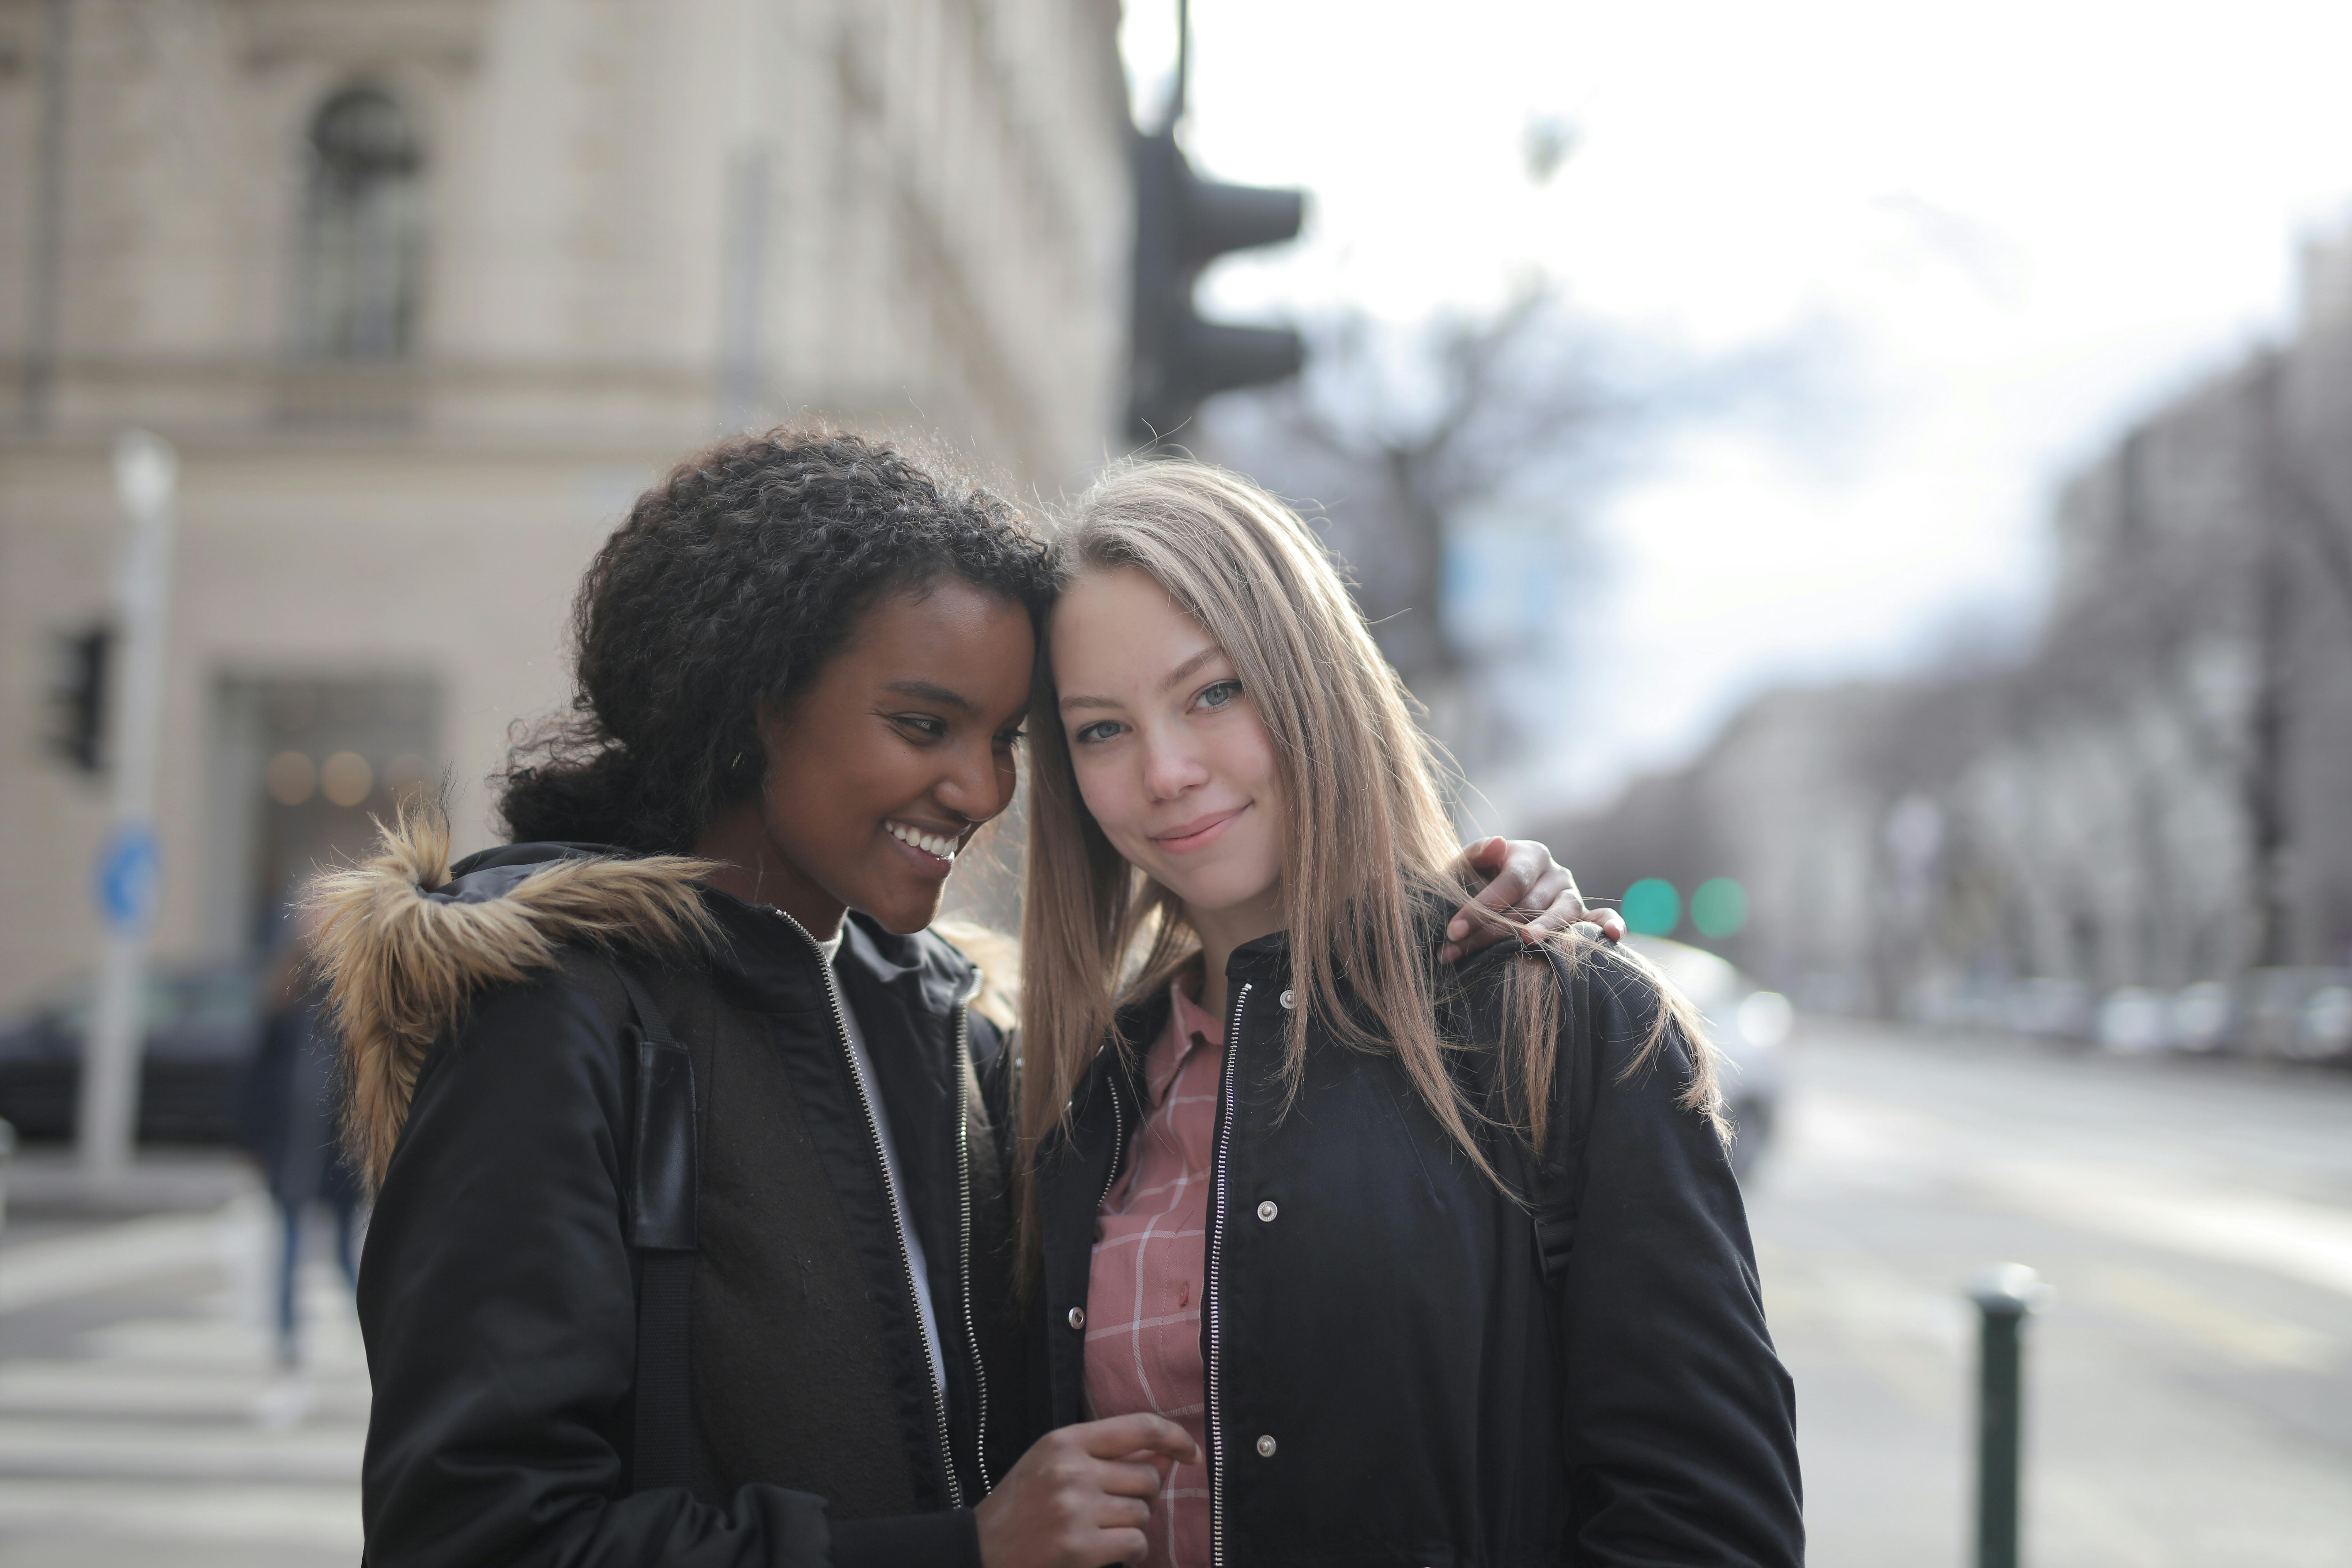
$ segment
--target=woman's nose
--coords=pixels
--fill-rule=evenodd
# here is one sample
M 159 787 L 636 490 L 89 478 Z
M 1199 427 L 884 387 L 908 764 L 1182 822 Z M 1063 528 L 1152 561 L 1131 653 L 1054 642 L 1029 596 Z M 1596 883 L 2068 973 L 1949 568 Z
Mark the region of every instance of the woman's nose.
M 960 751 L 951 760 L 951 765 L 934 788 L 935 796 L 943 806 L 975 823 L 992 819 L 1008 805 L 1015 781 L 1011 770 L 1002 766 L 992 746 Z
M 1198 755 L 1177 737 L 1147 735 L 1144 739 L 1144 784 L 1148 795 L 1154 799 L 1171 799 L 1206 781 L 1209 773 Z

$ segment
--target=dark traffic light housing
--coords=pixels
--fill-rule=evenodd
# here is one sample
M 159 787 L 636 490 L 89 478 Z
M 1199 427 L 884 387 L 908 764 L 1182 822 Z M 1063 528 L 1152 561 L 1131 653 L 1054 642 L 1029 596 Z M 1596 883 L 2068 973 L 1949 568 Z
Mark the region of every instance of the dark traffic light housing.
M 79 771 L 94 773 L 102 771 L 107 680 L 113 639 L 113 629 L 103 622 L 76 632 L 56 634 L 52 647 L 53 664 L 48 693 L 50 722 L 47 738 L 49 750 Z
M 1170 129 L 1136 138 L 1137 212 L 1129 426 L 1135 438 L 1157 444 L 1188 423 L 1202 399 L 1220 391 L 1278 381 L 1297 372 L 1303 362 L 1302 339 L 1291 329 L 1229 326 L 1202 321 L 1194 310 L 1193 288 L 1206 264 L 1227 252 L 1288 240 L 1300 232 L 1305 197 L 1300 190 L 1244 186 L 1205 180 L 1193 172 Z

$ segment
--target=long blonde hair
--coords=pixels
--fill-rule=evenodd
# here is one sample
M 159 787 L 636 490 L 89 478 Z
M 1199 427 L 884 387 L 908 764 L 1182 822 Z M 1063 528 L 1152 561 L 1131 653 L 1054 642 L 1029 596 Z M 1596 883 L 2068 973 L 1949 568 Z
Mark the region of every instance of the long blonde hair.
M 1065 585 L 1085 572 L 1136 569 L 1158 583 L 1227 655 L 1272 743 L 1287 822 L 1280 896 L 1299 1005 L 1290 1012 L 1283 1076 L 1291 1094 L 1302 1079 L 1310 1017 L 1349 1047 L 1395 1054 L 1427 1108 L 1477 1169 L 1501 1181 L 1475 1129 L 1481 1119 L 1448 1069 L 1437 1023 L 1439 978 L 1427 909 L 1458 904 L 1467 894 L 1456 841 L 1439 795 L 1440 758 L 1412 717 L 1409 694 L 1377 648 L 1326 551 L 1296 512 L 1245 478 L 1194 461 L 1130 462 L 1109 472 L 1082 498 L 1055 543 L 1057 575 Z M 1026 1256 L 1038 1255 L 1034 1163 L 1126 1004 L 1163 985 L 1198 949 L 1173 895 L 1124 861 L 1084 805 L 1059 719 L 1048 638 L 1036 665 L 1023 941 L 1023 1011 L 1017 1182 Z M 1520 963 L 1507 969 L 1505 1118 L 1540 1148 L 1550 1106 L 1559 994 L 1549 964 Z M 1655 1053 L 1670 1019 L 1685 1026 L 1696 1069 L 1683 1103 L 1714 1116 L 1720 1100 L 1713 1064 L 1695 1012 L 1654 975 L 1663 1002 L 1635 1068 Z M 1572 965 L 1587 939 L 1569 932 L 1551 940 Z

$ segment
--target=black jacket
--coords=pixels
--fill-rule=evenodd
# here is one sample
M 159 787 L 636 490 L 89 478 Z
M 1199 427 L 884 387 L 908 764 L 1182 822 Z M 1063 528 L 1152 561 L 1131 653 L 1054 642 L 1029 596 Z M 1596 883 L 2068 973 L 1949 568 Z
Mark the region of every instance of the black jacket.
M 1292 993 L 1282 937 L 1247 944 L 1231 958 L 1227 1047 L 1216 1121 L 1202 1320 L 1213 1537 L 1219 1564 L 1580 1564 L 1795 1568 L 1803 1552 L 1791 1387 L 1769 1339 L 1739 1192 L 1706 1118 L 1676 1106 L 1692 1061 L 1678 1030 L 1649 1069 L 1620 1079 L 1655 1014 L 1655 994 L 1638 970 L 1605 949 L 1585 959 L 1567 990 L 1560 1060 L 1571 1060 L 1570 1030 L 1590 1030 L 1589 1077 L 1561 1089 L 1593 1096 L 1585 1148 L 1554 1151 L 1563 1171 L 1581 1163 L 1586 1184 L 1562 1286 L 1546 1285 L 1534 1218 L 1462 1157 L 1390 1056 L 1347 1048 L 1312 1031 L 1304 1083 L 1286 1115 L 1276 1077 Z M 1074 1101 L 1075 1139 L 1049 1146 L 1040 1174 L 1045 1243 L 1044 1394 L 1058 1423 L 1083 1412 L 1085 1308 L 1097 1207 L 1126 1154 L 1140 1107 L 1130 1054 L 1107 1048 Z M 1534 961 L 1497 949 L 1465 966 L 1464 996 L 1448 1012 L 1453 1038 L 1495 1039 L 1498 966 Z M 1496 1135 L 1487 1147 L 1517 1192 L 1544 1197 L 1522 1142 Z M 1121 1018 L 1124 1039 L 1149 1043 L 1165 1023 L 1165 996 Z M 1491 1105 L 1490 1053 L 1463 1053 L 1464 1087 Z
M 520 846 L 472 858 L 446 881 L 390 862 L 361 931 L 342 930 L 330 965 L 430 993 L 450 967 L 493 974 L 514 919 L 541 921 L 553 964 L 465 991 L 459 1022 L 422 1048 L 404 1122 L 393 1129 L 358 1290 L 374 1396 L 362 1479 L 368 1561 L 376 1567 L 597 1563 L 621 1568 L 978 1563 L 971 1506 L 1019 1452 L 1022 1331 L 1010 1308 L 1010 1231 L 1002 1160 L 978 1084 L 1002 1054 L 999 1030 L 968 1007 L 980 978 L 962 955 L 935 936 L 895 937 L 853 917 L 836 973 L 866 1035 L 928 1271 L 945 1363 L 945 1405 L 936 1397 L 889 1190 L 815 948 L 784 916 L 700 888 L 645 888 L 664 862 L 579 858 L 579 847 Z M 624 952 L 693 1060 L 702 1163 L 690 1315 L 692 1487 L 629 1490 L 635 1297 L 624 1216 L 635 1059 L 625 992 L 592 935 Z M 403 1046 L 358 1006 L 345 1068 L 363 1110 L 396 1089 Z M 640 894 L 699 901 L 705 942 L 649 957 Z M 423 922 L 433 962 L 399 935 Z

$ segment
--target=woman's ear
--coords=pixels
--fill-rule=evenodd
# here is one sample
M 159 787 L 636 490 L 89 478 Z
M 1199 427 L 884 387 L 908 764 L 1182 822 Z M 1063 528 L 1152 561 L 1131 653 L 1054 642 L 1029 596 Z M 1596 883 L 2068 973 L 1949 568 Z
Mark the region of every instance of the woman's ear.
M 760 742 L 765 770 L 773 768 L 788 742 L 790 724 L 779 706 L 770 699 L 762 698 L 754 702 L 753 726 Z

